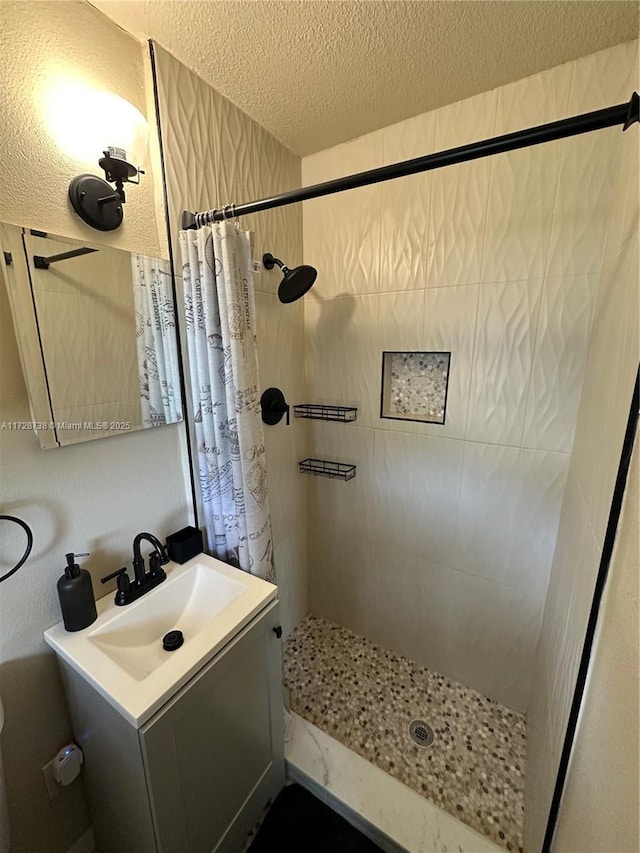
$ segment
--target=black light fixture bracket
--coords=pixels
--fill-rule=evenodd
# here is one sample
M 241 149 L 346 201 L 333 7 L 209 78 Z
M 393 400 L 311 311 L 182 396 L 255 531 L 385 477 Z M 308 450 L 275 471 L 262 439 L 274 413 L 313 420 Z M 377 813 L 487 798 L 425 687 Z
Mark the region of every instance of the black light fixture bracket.
M 122 203 L 126 203 L 126 197 L 123 187 L 123 183 L 127 182 L 136 185 L 140 183 L 139 176 L 145 172 L 126 160 L 126 152 L 122 149 L 112 148 L 108 148 L 103 151 L 103 156 L 98 162 L 103 171 L 104 169 L 106 181 L 116 184 L 116 191 Z M 138 180 L 133 180 L 135 176 Z
M 117 229 L 123 221 L 123 211 L 122 206 L 126 201 L 123 183 L 140 184 L 139 176 L 145 172 L 127 161 L 125 150 L 113 147 L 105 148 L 98 163 L 105 173 L 106 181 L 92 174 L 82 174 L 73 179 L 69 188 L 69 199 L 76 213 L 89 225 L 97 230 L 109 231 Z M 115 183 L 115 188 L 110 185 Z

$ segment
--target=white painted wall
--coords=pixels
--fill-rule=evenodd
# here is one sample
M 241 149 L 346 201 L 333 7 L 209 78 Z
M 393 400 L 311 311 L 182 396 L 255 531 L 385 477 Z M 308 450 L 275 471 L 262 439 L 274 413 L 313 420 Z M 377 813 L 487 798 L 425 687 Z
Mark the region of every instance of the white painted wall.
M 310 481 L 310 610 L 524 712 L 528 706 L 533 667 L 577 415 L 591 325 L 609 231 L 613 229 L 623 201 L 615 189 L 622 147 L 620 129 L 612 129 L 307 202 L 303 206 L 305 261 L 319 267 L 318 283 L 305 299 L 307 375 L 310 400 L 358 405 L 358 422 L 348 425 L 313 422 L 311 452 L 313 456 L 358 463 L 355 481 Z M 387 128 L 303 159 L 303 181 L 305 185 L 618 103 L 631 97 L 635 42 L 599 53 Z M 452 350 L 451 375 L 445 426 L 416 424 L 379 418 L 381 352 L 393 350 Z
M 96 594 L 104 591 L 96 579 L 130 561 L 133 535 L 145 529 L 162 536 L 190 522 L 183 427 L 178 425 L 42 452 L 32 431 L 0 430 L 0 511 L 23 517 L 33 528 L 35 540 L 31 558 L 16 575 L 0 585 L 0 690 L 7 715 L 2 740 L 13 834 L 13 853 L 55 853 L 66 850 L 90 824 L 81 782 L 74 785 L 49 802 L 40 768 L 72 737 L 55 659 L 42 640 L 42 631 L 61 619 L 55 586 L 67 551 L 90 551 L 92 555 L 81 562 L 92 572 Z M 96 165 L 78 162 L 60 153 L 51 142 L 38 95 L 44 81 L 57 69 L 102 89 L 114 91 L 146 111 L 143 47 L 85 3 L 1 3 L 3 121 L 0 125 L 0 157 L 16 166 L 3 171 L 0 199 L 0 220 L 80 239 L 90 234 L 91 240 L 156 255 L 163 253 L 163 221 L 155 216 L 157 203 L 152 172 L 128 196 L 123 230 L 107 236 L 89 229 L 69 209 L 65 193 L 72 176 Z M 30 413 L 4 286 L 0 286 L 0 422 L 29 421 Z M 0 566 L 12 566 L 24 543 L 4 526 L 1 533 Z

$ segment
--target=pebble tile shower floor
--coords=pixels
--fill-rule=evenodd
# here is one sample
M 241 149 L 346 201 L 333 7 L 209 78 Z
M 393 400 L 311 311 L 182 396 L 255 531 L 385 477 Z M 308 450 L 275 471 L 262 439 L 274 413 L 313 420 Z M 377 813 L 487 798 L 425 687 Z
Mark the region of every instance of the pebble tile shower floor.
M 523 717 L 478 693 L 325 620 L 309 614 L 291 634 L 284 649 L 285 683 L 289 690 L 291 709 L 429 800 L 510 851 L 522 852 L 522 832 L 526 731 Z M 414 718 L 427 722 L 436 735 L 432 746 L 417 746 L 410 737 L 409 727 Z

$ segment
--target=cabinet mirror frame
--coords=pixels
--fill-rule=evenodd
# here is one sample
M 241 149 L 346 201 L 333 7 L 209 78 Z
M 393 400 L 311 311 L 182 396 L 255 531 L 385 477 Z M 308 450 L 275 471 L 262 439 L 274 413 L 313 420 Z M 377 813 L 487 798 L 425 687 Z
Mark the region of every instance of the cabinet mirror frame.
M 184 387 L 173 277 L 169 260 L 146 257 L 110 247 L 0 223 L 0 269 L 7 292 L 31 411 L 31 421 L 2 423 L 2 429 L 22 429 L 36 431 L 41 449 L 50 449 L 181 422 L 184 418 Z M 72 253 L 47 269 L 35 257 L 50 257 L 60 253 Z M 109 340 L 114 359 L 112 363 L 97 358 L 109 349 L 100 347 L 101 336 Z M 107 309 L 104 315 L 94 315 L 94 306 L 101 301 Z M 88 388 L 87 377 L 96 378 L 101 390 Z M 75 299 L 85 312 L 81 321 L 74 309 Z M 105 287 L 97 280 L 102 277 L 119 288 Z M 45 315 L 43 305 L 52 305 L 50 316 Z M 67 339 L 73 349 L 67 351 L 63 345 Z M 93 328 L 84 328 L 88 317 Z M 104 268 L 94 266 L 99 258 Z

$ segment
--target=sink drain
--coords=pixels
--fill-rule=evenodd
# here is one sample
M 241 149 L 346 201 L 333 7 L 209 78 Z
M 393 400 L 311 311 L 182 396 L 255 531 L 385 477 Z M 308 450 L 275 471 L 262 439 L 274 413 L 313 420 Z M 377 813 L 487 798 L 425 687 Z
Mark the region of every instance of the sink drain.
M 413 741 L 419 746 L 428 747 L 434 742 L 434 733 L 431 727 L 425 722 L 421 720 L 415 720 L 410 723 L 409 729 L 409 733 Z
M 163 649 L 170 652 L 176 650 L 182 646 L 184 641 L 184 637 L 181 631 L 176 629 L 171 631 L 164 635 L 163 640 Z

